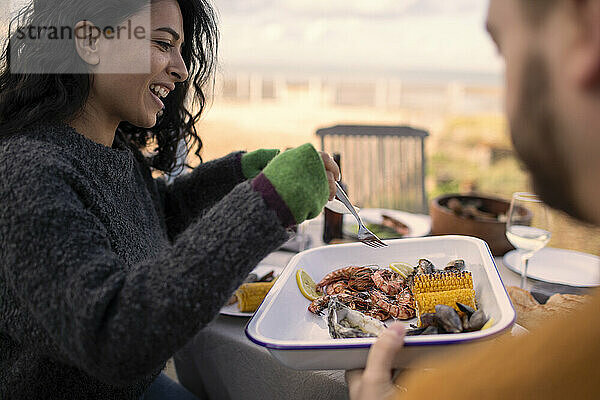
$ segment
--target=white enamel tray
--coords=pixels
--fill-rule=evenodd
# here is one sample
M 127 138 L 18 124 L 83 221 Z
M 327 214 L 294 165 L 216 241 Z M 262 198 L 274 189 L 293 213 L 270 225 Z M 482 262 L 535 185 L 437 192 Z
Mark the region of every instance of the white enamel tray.
M 488 330 L 466 333 L 407 337 L 400 357 L 396 362 L 396 367 L 404 367 L 427 353 L 440 354 L 446 349 L 464 347 L 487 340 L 509 329 L 514 323 L 515 313 L 498 273 L 492 256 L 486 243 L 480 239 L 463 236 L 438 236 L 421 238 L 408 238 L 386 241 L 389 247 L 374 249 L 359 243 L 354 243 L 321 247 L 305 251 L 292 258 L 267 296 L 246 327 L 246 334 L 254 343 L 266 347 L 277 360 L 289 367 L 300 370 L 313 369 L 351 369 L 364 367 L 370 345 L 374 342 L 374 338 L 333 339 L 329 336 L 325 318 L 310 313 L 307 308 L 310 303 L 300 292 L 296 283 L 295 275 L 298 268 L 302 268 L 317 281 L 330 271 L 349 265 L 377 264 L 385 266 L 394 261 L 402 261 L 414 264 L 421 258 L 427 258 L 439 268 L 445 266 L 449 261 L 460 258 L 465 260 L 468 270 L 472 272 L 478 307 L 483 309 L 488 317 L 493 318 L 494 324 Z M 415 322 L 414 318 L 406 323 Z

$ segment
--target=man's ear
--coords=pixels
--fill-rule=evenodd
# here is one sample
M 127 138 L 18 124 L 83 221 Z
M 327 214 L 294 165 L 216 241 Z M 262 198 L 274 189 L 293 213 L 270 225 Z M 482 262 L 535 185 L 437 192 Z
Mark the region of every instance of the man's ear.
M 584 88 L 592 88 L 600 85 L 600 1 L 594 0 L 570 0 L 576 8 L 575 16 L 579 22 L 579 39 L 576 48 L 574 63 L 574 72 L 577 82 Z
M 75 45 L 78 54 L 85 63 L 94 66 L 100 64 L 100 58 L 98 50 L 98 41 L 101 35 L 101 31 L 94 24 L 86 20 L 78 22 L 75 26 L 74 33 L 75 31 Z

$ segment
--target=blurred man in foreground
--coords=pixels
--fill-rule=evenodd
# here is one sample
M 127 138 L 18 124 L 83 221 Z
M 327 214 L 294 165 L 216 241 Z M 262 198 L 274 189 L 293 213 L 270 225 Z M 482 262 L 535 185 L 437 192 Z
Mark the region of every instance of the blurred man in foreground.
M 488 13 L 487 29 L 506 62 L 506 109 L 515 150 L 531 172 L 535 190 L 551 205 L 585 221 L 600 225 L 600 184 L 597 176 L 600 171 L 600 0 L 491 0 Z M 456 356 L 450 356 L 426 373 L 417 365 L 394 382 L 390 379 L 393 358 L 401 356 L 404 330 L 401 326 L 393 325 L 372 347 L 365 370 L 348 371 L 347 376 L 351 398 L 355 400 L 399 398 L 404 399 L 442 398 L 481 399 L 532 399 L 597 398 L 600 373 L 600 293 L 596 292 L 590 302 L 578 312 L 552 320 L 534 333 L 501 343 L 493 342 L 474 352 L 461 352 Z M 395 385 L 407 388 L 405 392 L 396 391 Z

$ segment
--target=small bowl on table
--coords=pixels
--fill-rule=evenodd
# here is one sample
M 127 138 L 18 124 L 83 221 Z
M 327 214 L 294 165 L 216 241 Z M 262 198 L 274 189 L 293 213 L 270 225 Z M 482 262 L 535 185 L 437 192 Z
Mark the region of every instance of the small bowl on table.
M 510 201 L 498 197 L 476 194 L 448 194 L 437 197 L 431 201 L 429 210 L 431 218 L 431 235 L 443 235 L 456 234 L 476 237 L 486 241 L 494 257 L 501 256 L 514 248 L 508 241 L 505 234 L 506 226 L 506 218 L 510 205 Z M 527 210 L 522 210 L 525 220 L 527 217 Z

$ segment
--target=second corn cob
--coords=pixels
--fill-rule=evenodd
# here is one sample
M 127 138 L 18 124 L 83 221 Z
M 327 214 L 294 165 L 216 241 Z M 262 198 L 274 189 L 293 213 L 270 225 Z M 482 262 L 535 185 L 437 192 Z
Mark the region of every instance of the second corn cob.
M 238 307 L 241 312 L 254 312 L 262 302 L 266 295 L 273 285 L 275 281 L 270 282 L 262 282 L 244 283 L 236 290 L 235 295 L 237 298 Z
M 414 294 L 419 317 L 422 314 L 435 312 L 435 306 L 441 304 L 453 307 L 458 312 L 460 311 L 456 305 L 457 302 L 467 305 L 475 309 L 475 294 L 473 289 L 458 289 L 454 290 Z

